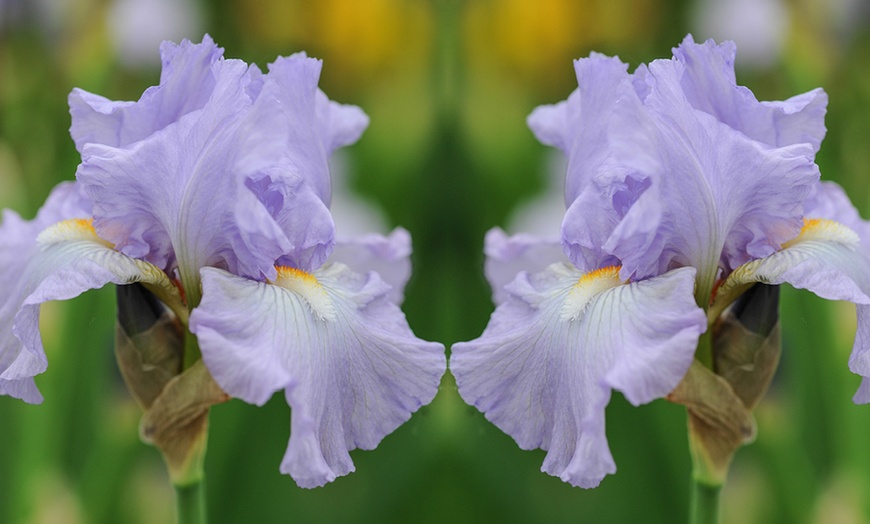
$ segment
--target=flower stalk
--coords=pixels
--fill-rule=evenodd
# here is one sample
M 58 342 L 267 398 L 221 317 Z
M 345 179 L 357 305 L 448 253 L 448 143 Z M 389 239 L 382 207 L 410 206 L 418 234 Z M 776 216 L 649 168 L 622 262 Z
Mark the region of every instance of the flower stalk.
M 719 520 L 719 496 L 721 491 L 722 485 L 710 485 L 693 477 L 690 504 L 690 513 L 689 524 L 716 524 Z
M 750 288 L 715 322 L 711 329 L 713 367 L 709 368 L 696 360 L 679 386 L 668 396 L 669 400 L 685 405 L 688 413 L 689 443 L 693 462 L 690 523 L 718 523 L 719 493 L 726 480 L 731 461 L 737 450 L 754 439 L 755 427 L 752 411 L 765 393 L 775 373 L 781 349 L 778 311 L 779 287 L 757 284 Z
M 211 405 L 225 401 L 229 398 L 214 381 L 200 359 L 188 366 L 181 364 L 188 354 L 199 351 L 195 340 L 180 323 L 172 312 L 142 286 L 134 284 L 117 287 L 118 309 L 118 325 L 116 331 L 116 355 L 122 374 L 130 392 L 143 409 L 144 414 L 140 424 L 140 435 L 143 441 L 153 445 L 161 451 L 177 494 L 179 523 L 206 523 L 204 473 L 204 460 L 207 446 L 208 412 Z

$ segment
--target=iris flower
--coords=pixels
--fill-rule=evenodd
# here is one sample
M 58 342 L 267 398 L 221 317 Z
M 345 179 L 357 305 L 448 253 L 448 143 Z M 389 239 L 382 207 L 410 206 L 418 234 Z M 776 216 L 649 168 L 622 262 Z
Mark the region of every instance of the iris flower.
M 547 449 L 542 470 L 576 486 L 593 487 L 616 469 L 605 436 L 604 411 L 614 388 L 635 405 L 665 396 L 676 387 L 692 364 L 701 336 L 728 304 L 754 283 L 789 283 L 827 298 L 859 303 L 859 328 L 852 368 L 866 376 L 870 371 L 864 310 L 870 301 L 867 264 L 855 226 L 860 221 L 850 204 L 852 222 L 839 222 L 833 197 L 846 198 L 834 186 L 821 184 L 814 156 L 824 136 L 825 94 L 820 88 L 781 102 L 760 102 L 734 79 L 734 44 L 696 43 L 688 35 L 669 60 L 657 60 L 630 73 L 621 60 L 597 54 L 574 62 L 579 86 L 566 101 L 534 110 L 528 124 L 543 143 L 560 148 L 568 159 L 565 192 L 567 210 L 561 228 L 562 255 L 554 253 L 554 243 L 526 235 L 508 237 L 497 229 L 486 237 L 487 271 L 497 307 L 480 338 L 453 346 L 450 365 L 462 397 L 513 438 L 522 449 Z
M 266 73 L 239 60 L 222 59 L 222 51 L 207 35 L 201 44 L 165 42 L 161 49 L 163 67 L 159 85 L 147 89 L 137 102 L 117 102 L 77 89 L 70 94 L 71 133 L 82 158 L 75 181 L 60 184 L 32 222 L 6 211 L 0 233 L 0 268 L 17 283 L 0 291 L 0 391 L 32 403 L 42 400 L 32 378 L 47 367 L 38 329 L 39 304 L 49 300 L 66 299 L 109 283 L 141 282 L 166 303 L 197 338 L 204 363 L 217 383 L 229 394 L 260 406 L 281 389 L 292 409 L 290 442 L 280 469 L 304 487 L 320 486 L 354 470 L 348 450 L 372 447 L 434 397 L 446 364 L 442 345 L 415 338 L 399 307 L 409 270 L 410 236 L 400 228 L 388 236 L 372 234 L 337 243 L 331 214 L 328 157 L 337 148 L 356 141 L 369 122 L 360 108 L 332 103 L 317 87 L 321 63 L 302 54 L 277 59 Z

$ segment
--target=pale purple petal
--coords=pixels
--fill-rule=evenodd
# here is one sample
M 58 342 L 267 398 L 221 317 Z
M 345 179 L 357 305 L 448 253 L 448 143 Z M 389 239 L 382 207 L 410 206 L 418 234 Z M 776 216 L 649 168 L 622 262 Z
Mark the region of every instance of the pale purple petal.
M 323 92 L 319 90 L 316 98 L 319 135 L 327 155 L 331 155 L 336 149 L 356 143 L 369 124 L 369 118 L 358 106 L 342 104 L 329 100 Z
M 858 235 L 860 242 L 856 248 L 861 256 L 850 261 L 850 267 L 846 268 L 856 281 L 866 286 L 866 272 L 870 272 L 870 222 L 863 220 L 842 188 L 834 182 L 821 182 L 815 186 L 813 192 L 805 203 L 806 213 L 809 218 L 821 218 L 835 221 L 848 227 Z M 857 331 L 852 354 L 849 361 L 850 369 L 864 378 L 853 400 L 859 404 L 870 403 L 870 350 L 870 308 L 860 301 L 856 301 L 857 319 Z M 864 293 L 870 295 L 870 289 L 862 287 Z M 855 273 L 861 274 L 855 277 Z
M 729 301 L 738 290 L 755 281 L 773 285 L 787 283 L 799 289 L 806 289 L 825 299 L 850 301 L 859 304 L 870 304 L 870 267 L 859 248 L 860 239 L 854 231 L 832 221 L 819 221 L 806 225 L 800 236 L 788 243 L 779 251 L 767 257 L 750 261 L 732 272 L 717 291 L 717 301 Z
M 861 384 L 853 399 L 854 403 L 863 404 L 870 403 L 870 306 L 860 304 L 856 305 L 857 311 L 858 325 L 854 348 L 849 360 L 849 366 L 851 371 L 863 377 Z
M 748 88 L 737 85 L 734 69 L 736 47 L 732 41 L 716 45 L 712 39 L 697 45 L 689 34 L 679 47 L 674 50 L 675 59 L 685 65 L 685 73 L 682 77 L 681 84 L 688 100 L 694 108 L 706 112 L 725 124 L 755 140 L 774 147 L 780 147 L 801 143 L 810 143 L 816 153 L 826 132 L 824 120 L 828 98 L 823 89 L 816 89 L 781 102 L 759 102 Z
M 71 182 L 63 182 L 54 188 L 35 219 L 26 222 L 15 213 L 9 210 L 4 210 L 2 224 L 0 224 L 0 274 L 10 276 L 0 288 L 0 333 L 4 334 L 0 344 L 0 392 L 33 403 L 41 402 L 42 398 L 31 378 L 11 379 L 3 378 L 3 374 L 21 354 L 22 348 L 20 342 L 12 333 L 15 316 L 25 298 L 32 290 L 32 285 L 24 276 L 39 250 L 36 238 L 45 227 L 60 221 L 73 218 L 86 218 L 90 216 L 90 202 L 82 195 L 79 186 Z
M 563 219 L 561 229 L 561 241 L 565 254 L 579 269 L 601 267 L 621 263 L 604 249 L 617 226 L 640 197 L 650 187 L 650 179 L 635 179 L 633 174 L 623 169 L 612 169 L 593 178 L 585 187 L 569 207 Z M 660 209 L 646 209 L 648 225 L 657 224 L 660 220 Z
M 262 171 L 253 177 L 246 179 L 246 185 L 266 209 L 285 235 L 288 243 L 282 256 L 278 258 L 277 264 L 293 267 L 307 271 L 319 267 L 329 256 L 334 246 L 335 224 L 327 207 L 311 187 L 300 177 L 293 176 L 286 168 L 277 167 Z M 253 216 L 251 221 L 239 221 L 240 227 L 257 233 L 259 216 Z
M 495 228 L 488 231 L 485 238 L 484 251 L 486 255 L 485 268 L 486 277 L 493 291 L 493 300 L 497 305 L 508 299 L 508 293 L 504 288 L 522 271 L 533 273 L 542 271 L 552 264 L 558 262 L 567 262 L 558 239 L 554 238 L 547 239 L 523 233 L 509 236 L 499 228 Z
M 805 214 L 807 218 L 818 218 L 832 220 L 846 226 L 856 232 L 861 239 L 861 249 L 870 264 L 870 224 L 862 218 L 841 186 L 832 181 L 821 181 L 813 186 L 813 190 L 804 202 Z
M 627 71 L 627 65 L 615 57 L 609 57 L 593 52 L 588 58 L 575 61 L 575 69 L 579 86 L 564 102 L 551 106 L 542 106 L 535 109 L 528 118 L 528 124 L 539 140 L 548 145 L 552 145 L 562 150 L 568 158 L 565 198 L 566 205 L 570 205 L 594 175 L 607 168 L 611 160 L 607 139 L 607 121 L 618 103 L 621 92 L 617 87 L 624 84 L 631 88 L 631 78 Z
M 616 468 L 607 445 L 603 413 L 613 388 L 622 391 L 635 406 L 666 395 L 679 383 L 692 361 L 699 335 L 707 329 L 703 311 L 694 304 L 694 270 L 686 267 L 653 279 L 611 287 L 592 296 L 584 303 L 575 303 L 577 284 L 585 274 L 566 264 L 555 264 L 540 274 L 520 274 L 510 287 L 511 299 L 498 307 L 482 336 L 475 341 L 453 344 L 450 366 L 463 399 L 483 411 L 491 422 L 513 437 L 522 449 L 542 448 L 548 451 L 542 470 L 576 486 L 592 488 Z
M 327 159 L 334 149 L 356 141 L 368 124 L 368 117 L 357 107 L 341 105 L 330 101 L 317 87 L 322 65 L 321 61 L 309 58 L 302 52 L 288 57 L 281 57 L 269 65 L 269 73 L 265 75 L 262 89 L 257 99 L 257 105 L 267 104 L 268 112 L 262 112 L 259 122 L 270 122 L 265 128 L 278 128 L 283 125 L 281 140 L 272 140 L 265 144 L 284 156 L 291 173 L 304 179 L 328 206 L 332 197 Z M 265 101 L 276 100 L 277 104 Z
M 179 44 L 164 42 L 160 49 L 163 66 L 159 85 L 147 89 L 137 102 L 115 101 L 75 88 L 69 96 L 69 101 L 72 123 L 70 131 L 79 152 L 84 153 L 84 144 L 93 143 L 116 147 L 125 147 L 149 136 L 191 112 L 201 109 L 205 106 L 217 84 L 212 65 L 221 59 L 223 50 L 206 34 L 199 45 L 186 40 Z
M 273 284 L 247 280 L 213 268 L 202 269 L 203 301 L 191 314 L 190 328 L 198 337 L 206 365 L 218 384 L 230 394 L 255 404 L 264 404 L 274 392 L 284 389 L 292 409 L 291 438 L 280 470 L 291 475 L 301 487 L 317 487 L 353 470 L 349 449 L 373 449 L 381 439 L 409 418 L 411 413 L 434 397 L 445 367 L 444 346 L 414 338 L 399 308 L 386 297 L 390 288 L 373 272 L 361 276 L 341 264 L 329 264 L 309 274 L 288 270 Z
M 208 265 L 223 266 L 233 272 L 257 278 L 274 274 L 274 261 L 292 247 L 283 232 L 256 197 L 245 185 L 246 177 L 257 175 L 272 159 L 256 157 L 257 144 L 266 131 L 257 126 L 258 111 L 245 111 L 252 105 L 243 87 L 247 66 L 240 61 L 224 60 L 211 65 L 217 82 L 211 97 L 202 109 L 188 113 L 148 139 L 122 149 L 90 144 L 85 146 L 85 159 L 76 175 L 94 201 L 95 226 L 100 236 L 115 244 L 120 251 L 132 257 L 141 258 L 167 270 L 176 260 L 183 280 L 195 279 L 199 268 Z
M 401 305 L 404 294 L 404 288 L 411 275 L 411 236 L 404 228 L 396 228 L 387 236 L 374 233 L 360 235 L 338 240 L 328 262 L 341 262 L 355 272 L 363 274 L 373 271 L 377 273 L 383 281 L 391 286 L 389 293 L 390 300 L 397 305 Z
M 39 308 L 42 303 L 53 300 L 63 300 L 75 297 L 87 290 L 99 288 L 108 283 L 125 284 L 140 282 L 150 285 L 162 299 L 173 298 L 176 305 L 181 301 L 174 286 L 160 269 L 143 261 L 132 259 L 112 249 L 96 236 L 89 225 L 78 222 L 64 223 L 51 227 L 40 234 L 38 246 L 33 252 L 19 276 L 19 283 L 0 308 L 0 332 L 7 334 L 0 342 L 0 383 L 10 382 L 4 388 L 15 394 L 31 391 L 28 379 L 46 370 L 47 363 L 39 331 Z M 27 402 L 39 402 L 41 398 L 25 397 Z
M 860 245 L 861 239 L 854 231 L 837 222 L 823 219 L 808 221 L 799 237 L 785 245 L 782 250 L 766 258 L 751 261 L 735 270 L 719 288 L 709 312 L 709 318 L 713 319 L 744 290 L 756 282 L 774 285 L 788 283 L 797 288 L 806 289 L 825 299 L 851 301 L 857 305 L 858 329 L 849 363 L 851 370 L 865 378 L 854 402 L 863 403 L 870 402 L 866 377 L 870 377 L 870 287 L 870 268 L 865 251 Z
M 690 108 L 680 84 L 682 65 L 674 61 L 656 61 L 649 66 L 651 91 L 644 104 L 629 94 L 622 97 L 615 118 L 611 142 L 615 153 L 624 165 L 637 171 L 637 180 L 651 179 L 650 188 L 639 197 L 604 247 L 623 261 L 625 274 L 639 276 L 660 274 L 674 266 L 691 266 L 698 269 L 699 286 L 710 289 L 721 264 L 727 271 L 751 259 L 770 255 L 800 231 L 803 201 L 818 178 L 818 167 L 811 161 L 812 151 L 807 143 L 774 149 L 752 140 L 704 113 Z

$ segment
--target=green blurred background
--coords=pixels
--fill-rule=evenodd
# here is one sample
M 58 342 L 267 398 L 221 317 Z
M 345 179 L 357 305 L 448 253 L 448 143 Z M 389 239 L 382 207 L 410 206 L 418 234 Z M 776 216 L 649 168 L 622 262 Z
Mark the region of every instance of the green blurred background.
M 479 336 L 493 307 L 483 274 L 482 237 L 490 227 L 530 227 L 556 234 L 562 206 L 559 155 L 535 142 L 524 121 L 535 105 L 563 100 L 576 86 L 571 60 L 595 50 L 618 55 L 633 66 L 669 54 L 685 35 L 738 40 L 738 80 L 763 100 L 783 99 L 821 85 L 829 93 L 828 134 L 817 159 L 824 178 L 841 182 L 865 217 L 870 207 L 870 8 L 864 0 L 645 0 L 614 2 L 607 0 L 321 0 L 314 2 L 271 0 L 182 1 L 178 0 L 0 0 L 0 204 L 31 218 L 55 183 L 73 178 L 79 158 L 68 135 L 67 93 L 76 86 L 116 99 L 135 99 L 159 78 L 158 42 L 162 37 L 199 39 L 208 31 L 230 56 L 261 64 L 302 49 L 325 61 L 320 85 L 332 99 L 361 106 L 373 122 L 361 141 L 340 154 L 336 184 L 345 206 L 387 226 L 403 225 L 414 236 L 414 273 L 403 309 L 419 337 L 450 343 Z M 436 399 L 372 451 L 354 451 L 357 472 L 316 490 L 303 490 L 277 470 L 289 436 L 289 409 L 280 394 L 261 409 L 235 400 L 213 409 L 207 463 L 208 506 L 211 522 L 681 522 L 687 513 L 690 468 L 683 408 L 660 401 L 634 409 L 616 392 L 607 410 L 607 433 L 618 471 L 595 490 L 576 489 L 540 472 L 544 451 L 524 451 L 460 399 L 449 374 Z M 124 389 L 113 358 L 114 290 L 106 288 L 64 303 L 44 305 L 41 319 L 50 369 L 36 380 L 47 400 L 39 407 L 0 397 L 0 523 L 174 522 L 175 502 L 159 453 L 137 440 L 139 409 Z M 855 325 L 853 307 L 787 289 L 782 292 L 784 355 L 776 380 L 757 412 L 758 440 L 738 453 L 722 501 L 723 522 L 870 522 L 870 406 L 854 406 L 850 400 L 860 380 L 846 369 Z

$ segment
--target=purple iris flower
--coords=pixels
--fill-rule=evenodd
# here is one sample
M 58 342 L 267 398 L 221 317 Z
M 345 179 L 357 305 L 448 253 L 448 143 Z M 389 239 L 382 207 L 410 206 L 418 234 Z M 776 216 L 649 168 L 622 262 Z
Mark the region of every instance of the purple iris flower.
M 198 340 L 203 359 L 215 381 L 229 394 L 260 406 L 281 389 L 292 409 L 291 438 L 281 469 L 304 487 L 320 486 L 354 470 L 348 450 L 372 447 L 434 397 L 446 366 L 443 345 L 416 339 L 399 307 L 410 268 L 410 236 L 400 228 L 388 236 L 373 234 L 337 241 L 331 213 L 328 159 L 333 150 L 356 141 L 369 122 L 360 108 L 332 103 L 317 87 L 321 62 L 301 54 L 275 60 L 266 73 L 239 60 L 223 59 L 221 50 L 207 35 L 201 43 L 163 43 L 161 83 L 146 90 L 137 102 L 116 102 L 78 89 L 71 92 L 72 136 L 82 157 L 75 182 L 58 187 L 33 222 L 7 212 L 0 233 L 0 266 L 5 274 L 24 274 L 19 284 L 0 293 L 0 324 L 4 335 L 0 349 L 0 391 L 33 402 L 42 401 L 31 378 L 46 368 L 38 330 L 38 306 L 46 300 L 69 298 L 104 284 L 142 282 L 170 306 Z
M 820 88 L 781 102 L 760 102 L 734 79 L 734 44 L 696 43 L 688 35 L 670 60 L 657 60 L 630 73 L 625 63 L 596 53 L 575 63 L 579 86 L 565 102 L 536 109 L 529 117 L 529 125 L 542 142 L 560 148 L 567 157 L 566 210 L 561 229 L 562 255 L 553 254 L 553 244 L 528 236 L 507 237 L 497 230 L 486 237 L 487 273 L 498 306 L 480 338 L 453 346 L 450 366 L 462 396 L 526 449 L 541 448 L 548 451 L 542 470 L 576 486 L 593 487 L 615 468 L 604 433 L 604 409 L 614 388 L 635 405 L 665 396 L 676 387 L 692 363 L 699 338 L 722 310 L 755 282 L 790 283 L 825 297 L 869 304 L 868 264 L 861 258 L 857 233 L 836 218 L 813 213 L 825 202 L 814 157 L 824 135 L 825 94 Z M 852 368 L 870 369 L 860 328 Z

